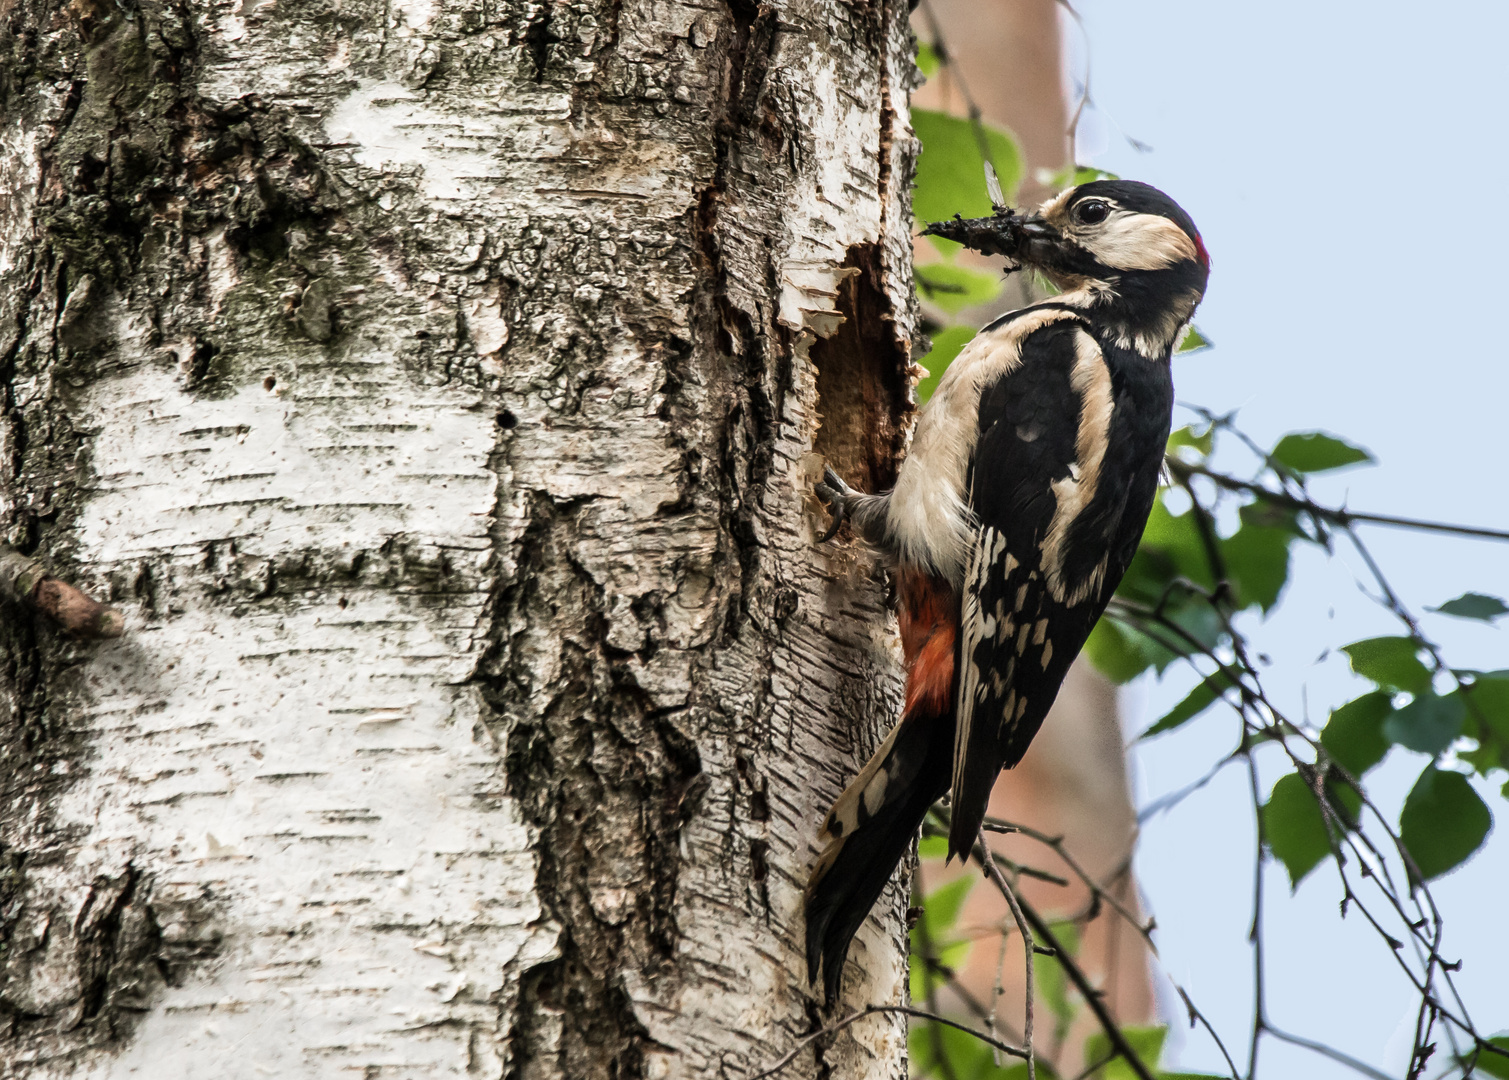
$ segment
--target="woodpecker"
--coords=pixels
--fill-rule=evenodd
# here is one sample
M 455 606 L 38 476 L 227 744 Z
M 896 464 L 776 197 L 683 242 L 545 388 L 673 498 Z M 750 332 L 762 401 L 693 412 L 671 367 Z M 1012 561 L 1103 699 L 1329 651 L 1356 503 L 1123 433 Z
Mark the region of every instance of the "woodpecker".
M 930 805 L 950 793 L 949 858 L 967 855 L 977 836 L 997 773 L 1018 764 L 1047 714 L 1070 667 L 1133 558 L 1154 500 L 1172 415 L 1171 352 L 1204 293 L 1211 261 L 1189 215 L 1160 190 L 1135 181 L 1101 180 L 1072 187 L 1027 216 L 998 205 L 993 217 L 933 224 L 926 231 L 1041 272 L 1060 294 L 1003 316 L 984 328 L 948 365 L 918 420 L 894 489 L 881 495 L 853 490 L 829 468 L 815 491 L 835 516 L 827 540 L 846 519 L 857 536 L 886 555 L 894 577 L 907 682 L 902 718 L 827 814 L 819 839 L 827 842 L 805 890 L 808 978 L 823 981 L 827 1001 L 836 999 L 849 944 L 906 851 Z

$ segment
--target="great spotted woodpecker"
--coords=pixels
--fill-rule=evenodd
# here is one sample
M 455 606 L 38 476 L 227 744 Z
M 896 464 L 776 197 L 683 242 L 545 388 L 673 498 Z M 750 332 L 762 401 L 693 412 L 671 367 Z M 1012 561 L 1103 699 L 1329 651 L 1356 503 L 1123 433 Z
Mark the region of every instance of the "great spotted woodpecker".
M 920 415 L 894 490 L 880 495 L 855 492 L 829 469 L 815 490 L 835 516 L 890 559 L 897 589 L 899 627 L 908 674 L 902 719 L 831 808 L 819 838 L 828 841 L 810 876 L 805 905 L 809 978 L 823 978 L 827 1000 L 836 998 L 849 943 L 902 858 L 930 805 L 951 791 L 950 856 L 966 854 L 974 844 L 996 776 L 1019 762 L 1056 697 L 1064 677 L 1133 558 L 1154 500 L 1172 413 L 1171 352 L 1206 289 L 1210 260 L 1191 218 L 1166 195 L 1144 183 L 1094 181 L 1069 189 L 1028 217 L 1000 207 L 992 218 L 937 223 L 926 231 L 1041 271 L 1061 294 L 1001 317 L 983 329 L 949 365 Z

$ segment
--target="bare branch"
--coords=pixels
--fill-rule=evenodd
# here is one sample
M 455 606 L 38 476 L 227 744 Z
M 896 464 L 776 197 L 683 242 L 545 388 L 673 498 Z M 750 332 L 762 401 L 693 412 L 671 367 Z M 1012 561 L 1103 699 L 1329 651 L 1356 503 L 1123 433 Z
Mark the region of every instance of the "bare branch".
M 1153 1074 L 1127 1040 L 1102 1000 L 1101 995 L 1062 944 L 1047 923 L 1031 905 L 1019 900 L 1019 905 L 1036 938 L 1046 942 L 1064 971 L 1091 1009 L 1111 1044 L 1140 1080 L 1154 1080 Z M 972 854 L 982 867 L 992 858 L 989 849 L 981 843 L 975 846 Z
M 1264 1026 L 1267 1033 L 1278 1039 L 1310 1050 L 1346 1066 L 1361 1074 L 1377 1080 L 1395 1080 L 1392 1077 L 1342 1052 L 1322 1043 L 1285 1032 L 1269 1024 Z
M 1090 891 L 1093 895 L 1109 905 L 1139 933 L 1156 957 L 1157 948 L 1150 935 L 1153 928 L 1152 922 L 1144 924 L 1112 893 L 1090 876 L 1065 848 L 1063 837 L 1051 837 L 1030 827 L 986 816 L 983 827 L 987 831 L 1005 833 L 1019 833 L 1051 848 Z
M 1289 509 L 1300 510 L 1340 527 L 1361 523 L 1503 541 L 1509 540 L 1509 530 L 1464 525 L 1399 516 L 1362 512 L 1324 506 L 1310 499 L 1279 491 L 1260 483 L 1241 480 L 1198 465 L 1192 465 L 1173 456 L 1164 459 L 1171 472 L 1177 477 L 1196 475 L 1204 476 L 1220 487 L 1230 491 L 1251 494 Z
M 1170 980 L 1186 1009 L 1190 1020 L 1190 1026 L 1193 1027 L 1197 1021 L 1202 1025 L 1211 1037 L 1225 1060 L 1234 1080 L 1241 1080 L 1238 1070 L 1223 1041 L 1210 1022 L 1196 1006 L 1191 998 L 1181 985 Z
M 752 1075 L 748 1080 L 764 1080 L 786 1068 L 805 1048 L 824 1036 L 832 1035 L 858 1021 L 872 1015 L 887 1013 L 899 1014 L 945 1025 L 967 1033 L 1005 1054 L 1024 1059 L 1028 1056 L 1026 1051 L 941 1015 L 908 1006 L 896 1005 L 873 1005 L 847 1016 L 801 1039 L 789 1053 L 765 1070 Z
M 1028 1080 L 1036 1080 L 1034 1044 L 1034 994 L 1035 943 L 1015 894 L 993 858 L 988 857 L 981 860 L 985 873 L 997 886 L 1007 901 L 1024 943 L 1025 969 L 1025 998 L 1024 1037 L 1027 1053 Z M 980 846 L 986 853 L 990 851 L 983 825 L 977 837 Z

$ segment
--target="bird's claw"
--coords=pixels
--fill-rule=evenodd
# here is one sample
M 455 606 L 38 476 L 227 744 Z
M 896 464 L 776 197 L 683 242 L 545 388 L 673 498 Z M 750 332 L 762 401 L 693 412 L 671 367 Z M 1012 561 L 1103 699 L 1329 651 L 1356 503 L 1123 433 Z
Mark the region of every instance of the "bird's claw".
M 825 467 L 822 481 L 815 485 L 814 490 L 820 500 L 829 505 L 833 514 L 833 519 L 828 531 L 819 539 L 818 544 L 826 543 L 833 539 L 848 516 L 848 495 L 851 489 L 830 467 Z

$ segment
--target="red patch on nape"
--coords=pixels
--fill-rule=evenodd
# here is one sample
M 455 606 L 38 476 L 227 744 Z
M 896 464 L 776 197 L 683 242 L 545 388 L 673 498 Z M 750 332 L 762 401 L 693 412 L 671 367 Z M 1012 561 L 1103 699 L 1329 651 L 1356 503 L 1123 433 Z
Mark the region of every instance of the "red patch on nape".
M 1207 250 L 1200 235 L 1196 232 L 1193 237 L 1197 252 L 1198 259 L 1204 268 L 1209 272 L 1211 265 L 1210 258 Z

